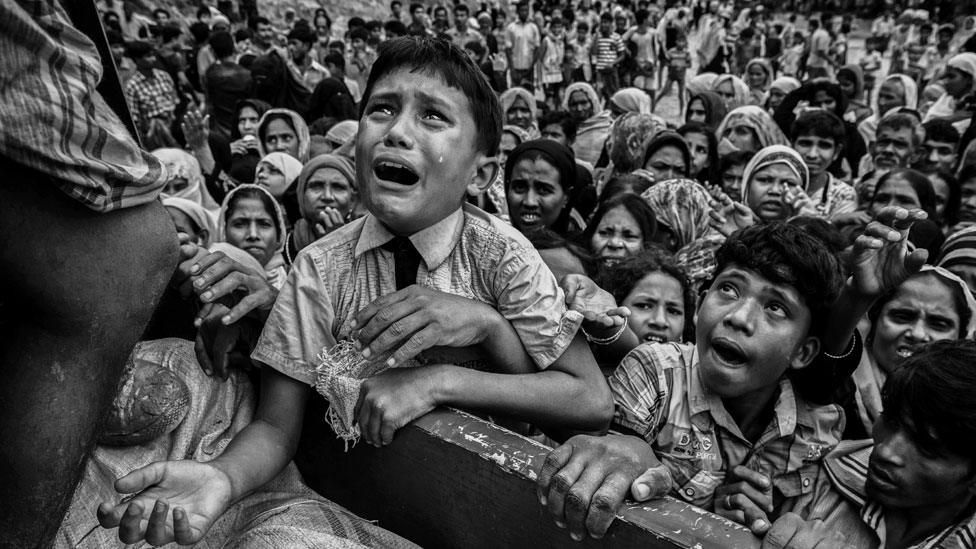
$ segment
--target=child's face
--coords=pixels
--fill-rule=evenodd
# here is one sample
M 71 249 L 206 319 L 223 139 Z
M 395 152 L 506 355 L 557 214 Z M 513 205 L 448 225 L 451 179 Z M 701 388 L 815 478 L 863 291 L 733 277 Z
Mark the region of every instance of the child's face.
M 601 20 L 599 24 L 599 29 L 602 34 L 606 35 L 610 33 L 612 28 L 612 22 L 608 20 Z
M 794 287 L 772 282 L 753 271 L 733 264 L 721 271 L 702 301 L 698 313 L 696 343 L 700 358 L 701 378 L 706 387 L 724 398 L 739 397 L 776 384 L 787 368 L 804 368 L 819 351 L 819 340 L 808 335 L 812 320 L 810 310 Z
M 786 192 L 792 188 L 799 188 L 800 178 L 786 164 L 778 163 L 764 167 L 756 172 L 747 183 L 746 201 L 748 206 L 760 219 L 766 222 L 784 220 L 792 213 L 790 208 L 785 202 Z
M 799 135 L 794 142 L 794 148 L 803 158 L 807 166 L 811 177 L 815 177 L 819 176 L 826 171 L 829 166 L 835 161 L 839 153 L 838 148 L 832 138 L 826 138 L 814 135 Z
M 735 164 L 730 166 L 722 175 L 722 188 L 725 193 L 734 200 L 738 200 L 741 196 L 742 188 L 742 178 L 744 174 L 745 164 Z
M 430 226 L 445 218 L 460 206 L 468 185 L 490 182 L 497 170 L 495 159 L 478 150 L 477 131 L 469 100 L 462 91 L 448 86 L 440 76 L 423 71 L 413 72 L 408 68 L 401 68 L 381 77 L 375 84 L 361 120 L 356 143 L 357 178 L 364 206 L 396 234 L 408 235 Z
M 651 342 L 664 343 L 681 341 L 686 318 L 682 287 L 679 281 L 667 274 L 657 271 L 648 274 L 638 282 L 621 304 L 630 309 L 631 315 L 628 319 L 628 325 L 642 343 Z

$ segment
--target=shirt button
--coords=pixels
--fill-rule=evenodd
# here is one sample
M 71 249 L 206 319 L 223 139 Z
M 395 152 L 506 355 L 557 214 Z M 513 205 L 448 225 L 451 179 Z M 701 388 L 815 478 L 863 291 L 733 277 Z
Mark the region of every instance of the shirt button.
M 687 496 L 689 497 L 693 497 L 695 494 L 695 490 L 692 488 L 686 488 L 684 491 Z
M 811 482 L 810 478 L 804 478 L 802 481 L 802 485 L 805 487 L 807 487 L 809 486 Z

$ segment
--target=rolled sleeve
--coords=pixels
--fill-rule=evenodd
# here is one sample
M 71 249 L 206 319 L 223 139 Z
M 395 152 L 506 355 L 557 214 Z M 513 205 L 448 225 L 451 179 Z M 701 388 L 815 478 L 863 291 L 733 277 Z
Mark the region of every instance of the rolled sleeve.
M 663 419 L 661 416 L 666 406 L 668 388 L 653 360 L 653 356 L 647 352 L 646 346 L 638 346 L 625 357 L 608 381 L 614 398 L 614 423 L 637 433 L 650 443 L 655 441 Z
M 320 253 L 303 253 L 297 258 L 273 308 L 255 349 L 252 354 L 252 359 L 271 367 L 283 374 L 309 385 L 314 385 L 316 378 L 317 357 L 337 343 L 332 332 L 335 321 L 335 313 L 327 286 L 320 273 L 325 272 L 325 259 Z
M 496 294 L 498 298 L 498 310 L 510 322 L 522 341 L 526 351 L 541 369 L 545 369 L 563 354 L 574 338 L 583 318 L 579 312 L 568 310 L 565 304 L 565 295 L 551 272 L 535 249 L 527 246 L 513 245 L 506 253 L 498 266 L 496 284 Z

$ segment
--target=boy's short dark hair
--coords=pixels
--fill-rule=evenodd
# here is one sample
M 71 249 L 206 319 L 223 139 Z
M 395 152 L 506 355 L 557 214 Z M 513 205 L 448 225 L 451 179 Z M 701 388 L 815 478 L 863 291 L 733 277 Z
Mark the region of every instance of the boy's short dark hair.
M 391 11 L 394 7 L 398 6 L 402 7 L 402 3 L 401 0 L 392 0 L 390 4 L 390 7 Z
M 694 342 L 695 334 L 694 317 L 696 300 L 691 282 L 685 273 L 668 253 L 656 247 L 651 247 L 619 262 L 609 269 L 603 269 L 600 279 L 600 286 L 609 289 L 618 304 L 622 303 L 633 290 L 637 283 L 650 273 L 661 272 L 672 277 L 681 284 L 685 313 L 684 331 L 681 339 L 686 342 Z
M 323 64 L 331 64 L 340 69 L 344 71 L 345 69 L 345 60 L 343 55 L 335 51 L 331 51 L 323 57 Z
M 608 22 L 613 22 L 614 18 L 612 14 L 608 12 L 603 12 L 600 16 L 599 20 L 601 23 L 605 21 Z
M 470 14 L 470 10 L 468 6 L 462 3 L 458 3 L 454 8 L 454 13 L 456 14 L 463 11 L 464 12 Z
M 364 19 L 360 17 L 353 17 L 348 20 L 347 27 L 350 31 L 356 28 L 365 28 L 366 24 Z
M 923 125 L 925 132 L 926 140 L 931 140 L 943 143 L 952 143 L 958 147 L 961 137 L 961 135 L 950 120 L 942 118 L 936 118 L 924 123 Z
M 235 46 L 234 41 L 230 33 L 225 31 L 223 32 L 218 32 L 212 35 L 209 42 L 213 51 L 215 56 L 219 59 L 225 58 L 234 54 L 235 50 Z
M 479 60 L 487 51 L 484 45 L 479 40 L 475 39 L 471 40 L 464 44 L 464 49 L 472 51 Z
M 647 21 L 649 15 L 649 11 L 645 9 L 639 9 L 635 14 L 635 23 L 639 25 Z
M 837 149 L 843 149 L 846 143 L 846 129 L 842 120 L 833 113 L 823 110 L 815 110 L 802 113 L 792 124 L 790 132 L 790 141 L 794 143 L 798 137 L 811 135 L 823 139 L 832 139 Z
M 400 36 L 404 36 L 408 33 L 406 25 L 400 21 L 391 20 L 384 24 L 384 29 L 388 35 Z
M 498 99 L 483 74 L 466 53 L 449 41 L 424 37 L 407 36 L 386 41 L 380 45 L 377 56 L 365 86 L 360 104 L 360 118 L 362 117 L 376 82 L 381 78 L 399 69 L 407 69 L 412 73 L 423 73 L 440 76 L 448 86 L 459 90 L 467 97 L 475 125 L 477 146 L 479 151 L 492 156 L 496 154 L 499 146 L 502 126 L 501 109 Z
M 241 28 L 235 31 L 233 35 L 236 42 L 242 42 L 253 39 L 253 33 L 250 29 L 246 28 Z
M 351 41 L 358 39 L 364 41 L 369 40 L 369 33 L 363 26 L 352 28 L 349 32 L 349 37 Z
M 972 367 L 976 362 L 976 341 L 962 340 L 935 341 L 904 360 L 900 366 L 890 373 L 882 389 L 883 419 L 891 424 L 904 429 L 916 444 L 937 455 L 954 454 L 972 460 L 976 460 L 976 407 L 976 399 L 971 398 L 976 390 L 976 370 Z
M 196 44 L 203 44 L 208 40 L 210 33 L 210 28 L 206 23 L 198 21 L 191 24 L 189 27 L 190 32 L 193 37 Z
M 310 45 L 315 43 L 317 39 L 317 35 L 306 26 L 298 26 L 297 26 L 287 34 L 287 40 L 295 40 L 302 43 Z
M 266 25 L 270 25 L 271 21 L 266 17 L 262 16 L 259 16 L 251 20 L 253 28 L 256 28 L 258 24 Z
M 383 29 L 383 22 L 378 20 L 371 20 L 366 23 L 366 30 L 371 32 Z
M 574 142 L 577 134 L 578 126 L 576 119 L 568 112 L 560 110 L 555 110 L 546 113 L 540 117 L 538 125 L 540 131 L 547 126 L 556 124 L 561 127 L 569 142 Z
M 781 222 L 773 222 L 750 227 L 734 232 L 716 252 L 716 277 L 732 265 L 752 271 L 773 283 L 793 287 L 811 313 L 810 335 L 820 336 L 830 309 L 840 292 L 843 281 L 839 260 L 823 241 L 799 227 Z
M 420 3 L 411 3 L 409 8 L 411 14 L 418 10 L 424 10 L 424 5 Z
M 196 18 L 198 19 L 202 16 L 211 16 L 211 14 L 210 9 L 206 6 L 200 6 L 196 11 Z

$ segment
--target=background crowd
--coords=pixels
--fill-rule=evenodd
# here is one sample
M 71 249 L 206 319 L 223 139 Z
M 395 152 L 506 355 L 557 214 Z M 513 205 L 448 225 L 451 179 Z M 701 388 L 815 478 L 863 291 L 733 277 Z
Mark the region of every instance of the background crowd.
M 392 1 L 384 19 L 348 18 L 340 28 L 325 10 L 264 9 L 255 3 L 224 1 L 186 11 L 107 0 L 98 2 L 105 33 L 139 140 L 169 170 L 162 200 L 185 245 L 200 251 L 202 262 L 257 279 L 272 302 L 314 242 L 368 215 L 361 194 L 363 161 L 355 156 L 374 64 L 387 42 L 407 35 L 445 40 L 466 53 L 497 97 L 498 112 L 474 117 L 501 117 L 500 168 L 483 186 L 470 185 L 466 201 L 525 236 L 555 276 L 568 309 L 582 313 L 580 328 L 615 393 L 614 425 L 658 453 L 647 465 L 668 468 L 674 495 L 766 534 L 777 516 L 814 497 L 810 465 L 845 441 L 876 438 L 884 408 L 910 405 L 891 401 L 886 387 L 910 383 L 893 374 L 934 341 L 972 339 L 976 288 L 976 32 L 976 20 L 920 6 L 885 6 L 873 21 L 828 12 L 802 16 L 760 3 L 615 1 L 426 4 Z M 779 433 L 748 432 L 741 418 L 712 439 L 726 448 L 721 458 L 702 458 L 680 438 L 698 419 L 678 403 L 682 396 L 712 390 L 669 373 L 694 355 L 675 358 L 649 344 L 692 343 L 708 325 L 712 291 L 746 295 L 749 284 L 728 273 L 744 262 L 776 283 L 798 288 L 802 298 L 841 303 L 831 311 L 808 303 L 816 322 L 842 311 L 802 366 L 816 365 L 819 378 L 801 381 L 781 370 L 770 378 L 743 381 L 777 388 L 763 412 L 779 418 Z M 201 362 L 208 373 L 222 373 L 246 362 L 258 334 L 238 334 L 230 344 L 200 336 L 201 322 L 215 303 L 175 284 L 168 305 L 155 316 L 146 339 L 174 337 L 190 341 L 176 358 L 152 343 L 140 344 L 138 364 Z M 157 459 L 206 458 L 218 450 L 198 445 L 203 421 L 171 424 L 176 439 L 137 456 L 127 449 L 148 439 L 124 423 L 97 450 L 102 470 L 90 467 L 64 527 L 68 538 L 93 535 L 84 504 L 111 499 L 112 477 Z M 173 393 L 207 394 L 231 418 L 254 401 L 185 367 Z M 966 507 L 938 527 L 905 535 L 930 547 L 972 547 L 972 508 Z M 412 186 L 421 174 L 390 162 L 375 169 L 380 178 Z M 277 492 L 308 491 L 291 477 L 250 497 L 264 505 Z M 606 531 L 559 508 L 553 514 L 568 520 L 573 536 Z M 343 412 L 332 402 L 331 425 L 350 438 L 352 406 Z M 711 342 L 722 362 L 745 362 L 743 348 Z M 853 275 L 843 291 L 818 278 L 832 271 Z M 209 535 L 239 535 L 240 523 L 227 517 Z M 774 255 L 793 268 L 791 274 L 762 268 Z M 946 450 L 976 461 L 970 449 L 942 440 Z M 525 435 L 554 442 L 533 425 L 516 425 Z M 870 255 L 894 242 L 903 255 Z M 387 444 L 388 438 L 362 432 L 370 443 Z M 224 431 L 204 435 L 228 445 Z M 319 389 L 341 401 L 341 388 Z M 710 419 L 719 433 L 727 416 Z M 646 364 L 658 364 L 658 376 L 647 374 Z M 297 515 L 298 526 L 315 519 Z

